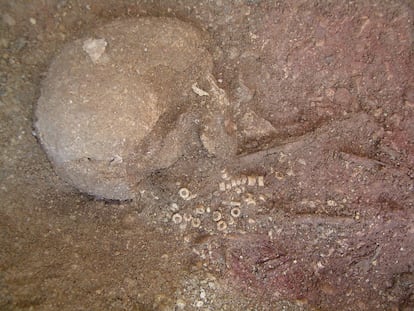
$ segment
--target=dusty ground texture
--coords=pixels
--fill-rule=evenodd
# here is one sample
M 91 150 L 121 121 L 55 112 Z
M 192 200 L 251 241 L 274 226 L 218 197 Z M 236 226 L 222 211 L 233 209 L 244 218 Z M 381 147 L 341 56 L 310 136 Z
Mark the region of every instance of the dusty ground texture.
M 0 310 L 412 310 L 414 306 L 414 103 L 413 6 L 409 1 L 363 1 L 359 2 L 319 1 L 71 1 L 59 0 L 14 1 L 0 0 L 0 47 Z M 211 35 L 210 51 L 214 64 L 213 75 L 227 95 L 232 108 L 227 124 L 237 132 L 237 157 L 213 157 L 204 149 L 196 131 L 186 154 L 171 166 L 155 171 L 138 185 L 139 194 L 135 200 L 123 202 L 101 201 L 78 192 L 57 176 L 33 133 L 33 110 L 40 95 L 40 86 L 51 61 L 66 43 L 89 34 L 94 28 L 116 19 L 139 16 L 167 16 L 180 18 Z M 181 188 L 189 189 L 188 197 L 178 195 Z M 200 80 L 200 88 L 207 89 Z

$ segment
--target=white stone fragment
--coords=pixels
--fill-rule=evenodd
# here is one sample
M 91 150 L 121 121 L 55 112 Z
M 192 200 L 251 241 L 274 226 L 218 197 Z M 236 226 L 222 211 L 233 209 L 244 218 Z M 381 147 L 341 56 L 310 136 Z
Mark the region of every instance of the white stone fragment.
M 208 95 L 210 94 L 205 91 L 201 89 L 197 86 L 197 82 L 195 82 L 192 86 L 192 88 L 193 92 L 197 94 L 199 96 L 210 96 Z
M 307 164 L 305 160 L 301 158 L 297 160 L 299 161 L 298 162 L 303 165 L 306 165 Z
M 257 178 L 258 186 L 260 187 L 264 187 L 264 176 L 260 176 Z
M 96 64 L 101 57 L 105 51 L 107 44 L 106 40 L 104 39 L 95 39 L 89 38 L 83 42 L 83 50 L 88 54 L 92 61 L 92 62 Z
M 110 165 L 115 165 L 123 163 L 123 159 L 122 157 L 118 155 L 114 155 L 110 160 L 109 163 L 110 161 Z

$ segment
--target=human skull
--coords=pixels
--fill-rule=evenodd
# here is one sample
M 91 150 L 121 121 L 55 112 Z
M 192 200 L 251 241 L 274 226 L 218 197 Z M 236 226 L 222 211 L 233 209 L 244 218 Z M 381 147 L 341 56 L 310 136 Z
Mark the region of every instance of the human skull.
M 43 82 L 35 114 L 35 126 L 38 138 L 59 175 L 81 191 L 105 199 L 125 200 L 135 198 L 136 184 L 155 170 L 170 167 L 185 151 L 185 136 L 194 131 L 195 124 L 191 113 L 194 102 L 186 95 L 193 90 L 199 97 L 208 98 L 210 108 L 203 113 L 200 138 L 207 151 L 222 158 L 236 152 L 234 128 L 229 127 L 226 117 L 229 105 L 226 95 L 217 85 L 211 73 L 213 64 L 211 56 L 207 49 L 208 37 L 201 31 L 187 23 L 171 18 L 141 18 L 113 22 L 96 30 L 89 36 L 66 45 L 53 61 Z M 196 85 L 199 80 L 207 81 L 210 86 L 206 92 Z

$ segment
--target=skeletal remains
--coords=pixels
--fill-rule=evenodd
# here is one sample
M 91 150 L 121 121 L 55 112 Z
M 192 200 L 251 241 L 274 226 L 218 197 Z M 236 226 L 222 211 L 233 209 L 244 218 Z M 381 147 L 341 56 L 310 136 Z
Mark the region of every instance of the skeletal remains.
M 186 152 L 191 140 L 198 139 L 201 144 L 211 155 L 221 158 L 230 157 L 236 153 L 236 129 L 231 119 L 231 107 L 226 94 L 218 85 L 212 74 L 212 57 L 207 49 L 208 35 L 189 24 L 172 18 L 142 18 L 130 20 L 113 22 L 96 30 L 86 38 L 77 40 L 65 46 L 53 61 L 43 83 L 35 114 L 35 126 L 38 138 L 59 175 L 83 192 L 107 199 L 124 200 L 133 198 L 136 192 L 136 184 L 156 170 L 167 168 L 177 161 Z
M 212 73 L 213 59 L 210 52 L 211 40 L 207 34 L 191 25 L 174 18 L 159 18 L 148 17 L 113 22 L 93 31 L 86 37 L 67 44 L 52 62 L 42 84 L 40 97 L 35 110 L 35 133 L 59 176 L 81 191 L 100 198 L 119 200 L 133 199 L 139 191 L 139 183 L 158 170 L 171 168 L 182 156 L 194 152 L 196 148 L 204 148 L 210 156 L 221 160 L 225 163 L 246 167 L 254 163 L 260 163 L 266 158 L 280 151 L 291 152 L 306 145 L 310 148 L 315 148 L 314 137 L 287 142 L 284 148 L 280 141 L 259 150 L 247 150 L 240 141 L 247 137 L 271 137 L 275 130 L 272 125 L 244 105 L 245 98 L 231 104 L 226 93 L 218 84 Z M 232 180 L 226 172 L 222 182 L 216 186 L 220 191 L 239 190 L 239 186 L 265 187 L 264 175 L 240 175 Z M 355 115 L 356 121 L 361 120 L 363 125 L 368 117 L 364 115 Z M 318 141 L 329 139 L 329 135 L 319 135 Z M 241 150 L 245 151 L 243 155 L 236 155 Z

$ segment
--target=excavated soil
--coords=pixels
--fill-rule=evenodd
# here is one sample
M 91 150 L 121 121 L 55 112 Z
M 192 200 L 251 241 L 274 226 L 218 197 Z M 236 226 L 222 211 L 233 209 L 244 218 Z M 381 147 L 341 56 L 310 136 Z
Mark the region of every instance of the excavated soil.
M 411 1 L 269 1 L 251 0 L 221 1 L 34 0 L 0 1 L 0 310 L 381 310 L 414 310 L 414 104 L 413 5 Z M 34 113 L 49 66 L 69 42 L 89 36 L 98 27 L 114 21 L 139 17 L 174 17 L 209 35 L 209 52 L 212 56 L 215 90 L 202 78 L 187 94 L 187 101 L 199 100 L 199 108 L 185 118 L 195 126 L 207 121 L 202 116 L 216 111 L 207 101 L 217 89 L 217 98 L 226 99 L 230 106 L 223 120 L 227 130 L 237 136 L 237 155 L 219 156 L 210 152 L 208 146 L 221 147 L 213 130 L 207 144 L 199 129 L 181 137 L 186 151 L 171 165 L 152 170 L 143 180 L 137 181 L 135 198 L 127 201 L 101 200 L 80 192 L 58 176 L 37 139 Z M 150 85 L 170 90 L 174 79 L 152 80 Z M 148 146 L 159 139 L 155 130 Z M 175 116 L 185 113 L 177 109 Z M 134 168 L 128 177 L 134 178 Z

